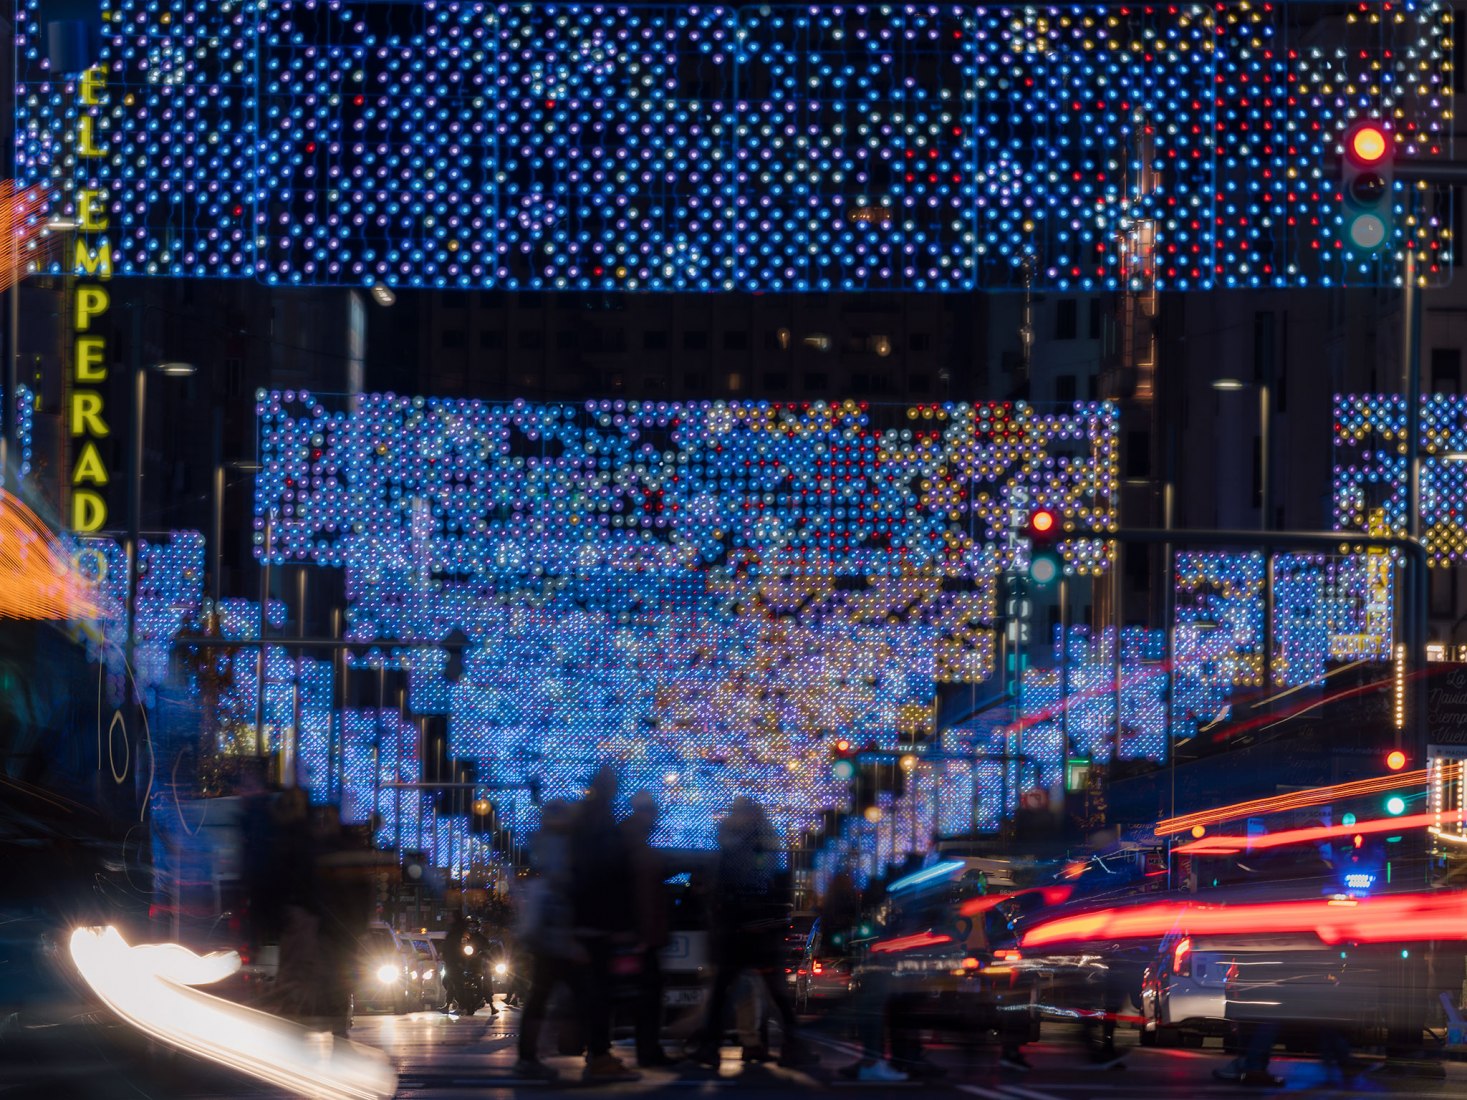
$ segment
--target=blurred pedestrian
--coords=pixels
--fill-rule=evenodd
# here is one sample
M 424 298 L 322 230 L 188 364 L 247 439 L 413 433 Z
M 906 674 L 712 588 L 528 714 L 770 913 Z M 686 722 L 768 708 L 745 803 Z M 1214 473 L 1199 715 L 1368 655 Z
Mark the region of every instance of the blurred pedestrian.
M 729 994 L 740 973 L 747 970 L 760 974 L 780 1020 L 783 1034 L 779 1064 L 786 1066 L 808 1065 L 818 1060 L 800 1041 L 794 1010 L 783 971 L 782 954 L 789 907 L 777 894 L 781 848 L 777 834 L 762 807 L 744 796 L 735 799 L 718 830 L 718 890 L 712 939 L 717 967 L 701 1042 L 691 1059 L 714 1069 L 721 1064 L 720 1049 Z
M 1099 1069 L 1125 1069 L 1124 1057 L 1118 1053 L 1114 1039 L 1118 1016 L 1128 995 L 1123 969 L 1111 962 L 1102 962 L 1099 977 L 1099 1012 L 1084 1016 L 1083 1022 L 1091 1064 Z
M 649 791 L 639 791 L 631 797 L 632 813 L 622 824 L 632 869 L 632 883 L 637 941 L 636 947 L 638 967 L 635 1018 L 636 1062 L 643 1067 L 670 1066 L 676 1061 L 666 1054 L 661 1044 L 663 985 L 659 953 L 670 941 L 668 899 L 665 884 L 665 866 L 660 854 L 651 847 L 650 840 L 657 820 L 658 808 L 655 798 Z
M 641 1076 L 610 1053 L 612 962 L 618 951 L 635 944 L 635 913 L 628 885 L 633 879 L 632 861 L 622 831 L 618 828 L 613 812 L 618 783 L 615 771 L 608 766 L 599 769 L 578 809 L 572 833 L 572 900 L 576 937 L 587 954 L 578 998 L 588 1056 L 582 1080 L 591 1083 L 637 1080 Z
M 540 1035 L 554 988 L 564 983 L 578 1004 L 581 999 L 579 989 L 588 954 L 574 934 L 574 908 L 571 898 L 572 866 L 572 832 L 577 808 L 563 799 L 552 799 L 541 808 L 541 826 L 530 842 L 530 866 L 535 875 L 524 887 L 520 903 L 518 940 L 530 958 L 528 988 L 521 1017 L 516 1075 L 553 1081 L 557 1073 L 540 1062 L 538 1052 Z

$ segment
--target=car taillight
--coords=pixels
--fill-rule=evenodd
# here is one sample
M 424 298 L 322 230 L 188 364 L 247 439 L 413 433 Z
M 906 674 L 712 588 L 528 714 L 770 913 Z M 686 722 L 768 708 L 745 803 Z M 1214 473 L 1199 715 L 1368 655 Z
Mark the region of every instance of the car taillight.
M 823 965 L 817 961 L 812 965 L 812 973 L 816 975 L 823 973 Z
M 1184 937 L 1175 947 L 1173 957 L 1173 972 L 1179 976 L 1191 976 L 1191 957 L 1192 945 L 1189 937 Z
M 1001 949 L 994 952 L 995 961 L 1006 962 L 1015 962 L 1021 959 L 1021 952 L 1017 949 Z

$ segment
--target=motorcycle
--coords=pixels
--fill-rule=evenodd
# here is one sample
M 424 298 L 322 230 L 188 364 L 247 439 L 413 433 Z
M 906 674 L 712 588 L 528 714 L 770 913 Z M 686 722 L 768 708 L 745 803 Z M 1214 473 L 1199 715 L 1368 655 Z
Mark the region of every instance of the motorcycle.
M 492 999 L 492 984 L 488 975 L 489 955 L 487 943 L 479 935 L 465 935 L 460 942 L 450 948 L 449 972 L 446 976 L 448 1001 L 455 1007 L 460 1015 L 471 1016 Z

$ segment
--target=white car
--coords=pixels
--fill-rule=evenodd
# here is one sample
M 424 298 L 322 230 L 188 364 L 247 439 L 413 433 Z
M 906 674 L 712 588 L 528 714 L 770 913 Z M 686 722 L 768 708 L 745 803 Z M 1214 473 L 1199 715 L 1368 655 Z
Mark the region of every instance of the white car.
M 413 957 L 409 971 L 410 986 L 422 1006 L 436 1008 L 445 1004 L 444 968 L 439 949 L 444 932 L 418 932 L 400 933 L 403 942 L 411 951 Z
M 1250 934 L 1195 936 L 1178 933 L 1163 940 L 1157 959 L 1144 972 L 1141 989 L 1141 1045 L 1169 1044 L 1200 1045 L 1206 1035 L 1226 1035 L 1233 1027 L 1226 1017 L 1226 991 L 1230 978 L 1236 979 L 1240 971 L 1258 971 L 1279 963 L 1281 956 L 1307 951 L 1318 952 L 1324 945 L 1313 935 L 1264 935 Z

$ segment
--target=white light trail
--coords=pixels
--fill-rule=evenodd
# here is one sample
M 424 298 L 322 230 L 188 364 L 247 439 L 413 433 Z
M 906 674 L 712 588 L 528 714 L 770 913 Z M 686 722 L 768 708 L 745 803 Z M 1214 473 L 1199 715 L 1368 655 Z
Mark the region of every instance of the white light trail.
M 384 1053 L 328 1034 L 310 1032 L 287 1020 L 216 997 L 191 987 L 219 981 L 237 971 L 241 962 L 234 952 L 199 955 L 178 944 L 128 945 L 114 927 L 74 929 L 70 943 L 71 956 L 83 977 L 100 998 L 121 1017 L 155 1039 L 301 1095 L 330 1100 L 387 1100 L 396 1092 L 396 1075 Z

